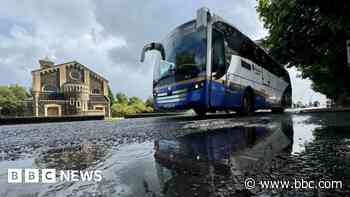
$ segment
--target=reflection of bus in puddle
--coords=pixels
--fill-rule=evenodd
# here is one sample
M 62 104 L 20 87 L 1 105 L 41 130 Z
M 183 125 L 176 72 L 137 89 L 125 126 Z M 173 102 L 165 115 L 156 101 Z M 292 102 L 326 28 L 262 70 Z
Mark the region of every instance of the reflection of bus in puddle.
M 172 196 L 176 193 L 178 194 L 183 191 L 182 195 L 191 196 L 188 191 L 197 190 L 193 195 L 206 196 L 210 194 L 217 193 L 217 190 L 236 190 L 235 194 L 239 189 L 237 184 L 242 185 L 244 182 L 235 181 L 239 177 L 254 175 L 265 170 L 268 171 L 272 166 L 272 162 L 274 157 L 279 154 L 284 153 L 290 154 L 292 150 L 293 138 L 293 129 L 291 121 L 270 122 L 268 125 L 257 125 L 249 127 L 245 127 L 223 128 L 208 132 L 195 133 L 173 139 L 161 138 L 155 142 L 155 157 L 158 176 L 163 192 L 166 196 Z

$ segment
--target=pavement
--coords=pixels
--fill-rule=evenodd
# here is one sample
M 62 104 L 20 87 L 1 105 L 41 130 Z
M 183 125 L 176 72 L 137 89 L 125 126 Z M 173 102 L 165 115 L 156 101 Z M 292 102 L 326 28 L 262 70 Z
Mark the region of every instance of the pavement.
M 111 121 L 93 121 L 0 126 L 0 197 L 21 196 L 68 196 L 72 197 L 95 196 L 273 196 L 277 195 L 292 196 L 347 196 L 350 192 L 350 112 L 297 114 L 290 113 L 280 114 L 272 114 L 268 112 L 261 112 L 249 117 L 242 117 L 232 114 L 211 114 L 203 119 L 189 115 L 115 120 Z M 58 182 L 50 184 L 12 184 L 7 182 L 7 172 L 8 168 L 50 168 L 58 170 L 101 170 L 104 179 L 100 182 Z M 243 182 L 248 176 L 258 179 L 291 179 L 301 178 L 315 180 L 325 179 L 342 181 L 342 188 L 322 189 L 265 189 L 258 187 L 247 190 Z
M 337 107 L 329 108 L 322 106 L 318 106 L 320 107 L 315 107 L 295 108 L 290 108 L 285 110 L 285 112 L 290 113 L 315 113 L 334 112 L 350 112 L 350 108 L 348 107 Z M 165 112 L 145 113 L 134 114 L 132 115 L 128 115 L 124 118 L 144 118 L 153 117 L 172 116 L 181 116 L 185 115 L 190 116 L 196 116 L 195 112 L 191 110 L 186 110 L 188 111 L 172 112 Z M 207 113 L 212 115 L 219 114 L 227 114 L 226 112 L 223 112 L 219 113 Z M 270 110 L 256 110 L 259 112 L 270 112 Z
M 287 112 L 296 113 L 315 113 L 332 112 L 350 112 L 350 108 L 348 107 L 339 107 L 327 108 L 322 106 L 320 107 L 316 107 L 298 108 L 288 109 Z

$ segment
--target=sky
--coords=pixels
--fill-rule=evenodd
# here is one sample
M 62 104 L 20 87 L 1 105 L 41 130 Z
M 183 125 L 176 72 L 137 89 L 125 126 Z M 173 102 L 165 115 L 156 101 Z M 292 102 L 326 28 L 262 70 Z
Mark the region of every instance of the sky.
M 256 0 L 237 0 L 233 1 L 225 0 L 195 0 L 191 1 L 185 0 L 170 1 L 166 0 L 149 0 L 144 2 L 137 0 L 95 0 L 73 1 L 69 0 L 51 1 L 35 1 L 3 0 L 0 9 L 0 85 L 16 84 L 17 83 L 29 88 L 31 87 L 31 76 L 30 71 L 39 68 L 38 60 L 47 56 L 57 64 L 69 61 L 75 60 L 87 66 L 108 79 L 113 92 L 124 92 L 131 96 L 137 96 L 145 99 L 152 95 L 152 76 L 153 70 L 151 58 L 147 58 L 143 64 L 139 62 L 142 47 L 149 42 L 162 40 L 167 33 L 177 26 L 189 20 L 195 18 L 197 9 L 205 6 L 228 21 L 254 40 L 267 36 L 268 32 L 264 27 L 255 10 Z M 300 101 L 306 103 L 319 99 L 323 104 L 326 100 L 324 96 L 311 90 L 311 82 L 297 77 L 300 73 L 295 69 L 290 69 L 293 91 L 293 102 Z

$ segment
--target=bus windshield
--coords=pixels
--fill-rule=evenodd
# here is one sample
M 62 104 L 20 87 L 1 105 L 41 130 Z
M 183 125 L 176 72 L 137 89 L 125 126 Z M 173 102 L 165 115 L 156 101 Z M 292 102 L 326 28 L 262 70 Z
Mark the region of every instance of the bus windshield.
M 206 35 L 205 31 L 197 31 L 195 27 L 195 23 L 193 22 L 184 25 L 175 30 L 170 36 L 165 39 L 164 44 L 166 58 L 164 61 L 159 59 L 158 64 L 155 69 L 154 78 L 154 85 L 167 85 L 176 82 L 189 79 L 194 78 L 205 71 L 206 47 Z

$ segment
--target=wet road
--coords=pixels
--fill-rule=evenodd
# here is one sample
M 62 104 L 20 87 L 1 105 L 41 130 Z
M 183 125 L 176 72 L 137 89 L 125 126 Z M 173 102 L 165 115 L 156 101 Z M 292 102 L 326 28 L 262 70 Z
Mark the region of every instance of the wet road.
M 235 117 L 223 115 L 213 115 L 204 120 L 186 116 L 139 119 L 129 119 L 117 121 L 99 121 L 0 126 L 0 197 L 21 196 L 68 196 L 72 197 L 89 196 L 283 196 L 330 196 L 350 196 L 350 113 L 331 113 L 300 115 L 276 115 L 265 113 L 259 113 L 251 117 Z M 103 178 L 101 182 L 60 182 L 49 184 L 21 184 L 7 183 L 7 168 L 52 168 L 58 170 L 101 170 Z M 254 189 L 246 190 L 245 183 L 246 178 L 253 178 L 257 182 L 264 180 L 333 180 L 342 182 L 342 188 L 324 189 L 300 189 L 262 188 L 258 185 Z

